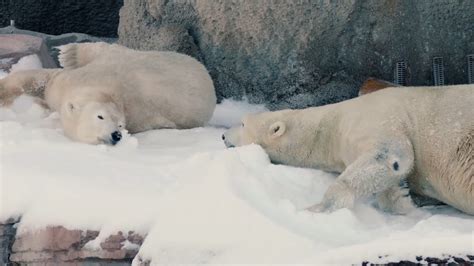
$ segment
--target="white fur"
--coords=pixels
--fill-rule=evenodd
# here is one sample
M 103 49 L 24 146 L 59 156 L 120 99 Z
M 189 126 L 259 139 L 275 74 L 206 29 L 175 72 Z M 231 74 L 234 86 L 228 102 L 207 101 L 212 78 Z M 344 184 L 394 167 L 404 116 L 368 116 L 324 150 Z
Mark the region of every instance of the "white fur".
M 189 128 L 203 126 L 211 117 L 216 104 L 215 90 L 211 79 L 205 67 L 196 60 L 188 56 L 172 52 L 138 51 L 121 46 L 102 43 L 67 44 L 61 47 L 60 61 L 64 68 L 60 70 L 39 70 L 12 74 L 0 82 L 0 95 L 3 103 L 11 102 L 11 98 L 25 91 L 24 87 L 31 87 L 38 90 L 31 82 L 45 84 L 42 92 L 49 107 L 60 112 L 65 132 L 70 137 L 75 140 L 88 143 L 99 143 L 104 140 L 122 124 L 131 134 L 152 129 L 167 128 Z M 102 113 L 110 119 L 97 124 L 97 113 Z
M 266 151 L 274 162 L 303 167 L 311 167 L 341 173 L 337 180 L 327 191 L 322 202 L 310 209 L 317 211 L 333 210 L 345 207 L 352 207 L 356 199 L 377 193 L 380 207 L 399 213 L 407 212 L 412 206 L 399 184 L 407 179 L 410 189 L 415 193 L 437 199 L 470 214 L 474 213 L 474 85 L 459 85 L 461 86 L 389 88 L 341 103 L 302 110 L 287 110 L 257 114 L 244 117 L 242 126 L 233 128 L 224 134 L 226 146 L 238 146 L 254 143 L 261 145 Z

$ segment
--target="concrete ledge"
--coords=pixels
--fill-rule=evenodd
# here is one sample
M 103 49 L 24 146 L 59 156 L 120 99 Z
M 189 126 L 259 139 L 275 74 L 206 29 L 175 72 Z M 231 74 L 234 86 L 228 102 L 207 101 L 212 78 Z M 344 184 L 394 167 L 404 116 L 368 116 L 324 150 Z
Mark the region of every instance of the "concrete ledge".
M 60 226 L 50 226 L 38 230 L 21 233 L 15 236 L 9 257 L 10 262 L 21 264 L 62 265 L 72 264 L 73 265 L 80 265 L 93 260 L 100 261 L 100 263 L 107 262 L 111 265 L 118 265 L 112 262 L 123 263 L 125 262 L 130 263 L 137 253 L 139 248 L 143 242 L 144 237 L 133 232 L 124 233 L 118 232 L 102 240 L 98 239 L 99 231 L 87 230 L 73 230 Z M 101 243 L 92 243 L 98 241 Z

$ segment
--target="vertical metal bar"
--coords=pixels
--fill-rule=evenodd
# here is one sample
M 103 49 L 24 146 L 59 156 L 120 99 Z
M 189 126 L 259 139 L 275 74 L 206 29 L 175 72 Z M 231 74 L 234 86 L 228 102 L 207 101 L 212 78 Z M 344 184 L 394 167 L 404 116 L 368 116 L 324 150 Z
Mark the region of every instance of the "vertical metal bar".
M 444 65 L 443 58 L 441 57 L 434 57 L 433 60 L 433 75 L 434 85 L 436 86 L 440 86 L 445 85 L 444 69 Z
M 402 86 L 406 86 L 407 84 L 407 65 L 405 61 L 400 61 L 396 63 L 394 74 L 394 83 Z
M 474 84 L 474 54 L 472 54 L 467 56 L 468 66 L 468 83 L 470 84 Z

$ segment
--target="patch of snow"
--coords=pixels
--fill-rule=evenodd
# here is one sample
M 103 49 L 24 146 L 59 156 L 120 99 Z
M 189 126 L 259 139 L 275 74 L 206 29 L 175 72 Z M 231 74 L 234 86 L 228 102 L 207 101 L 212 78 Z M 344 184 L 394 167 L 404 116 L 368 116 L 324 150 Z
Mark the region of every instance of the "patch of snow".
M 13 73 L 19 71 L 25 70 L 40 69 L 42 68 L 42 64 L 39 58 L 36 54 L 32 54 L 34 55 L 29 55 L 21 58 L 16 64 L 12 65 L 11 70 L 10 68 L 10 73 Z
M 4 121 L 8 120 L 24 122 L 29 122 L 33 123 L 37 122 L 41 122 L 40 118 L 41 119 L 46 117 L 49 113 L 49 111 L 45 109 L 36 103 L 36 98 L 26 95 L 22 95 L 17 98 L 9 108 L 0 107 L 0 121 Z
M 0 109 L 0 221 L 13 216 L 23 216 L 17 231 L 30 230 L 48 225 L 62 225 L 71 229 L 101 230 L 97 241 L 88 243 L 87 248 L 97 248 L 101 240 L 118 231 L 132 231 L 147 235 L 136 259 L 151 260 L 153 264 L 182 263 L 274 263 L 347 264 L 368 261 L 380 263 L 402 259 L 413 259 L 418 255 L 441 257 L 445 254 L 460 256 L 473 253 L 474 218 L 446 206 L 422 208 L 405 216 L 387 214 L 373 207 L 371 200 L 358 204 L 354 210 L 341 209 L 333 213 L 310 213 L 303 209 L 321 200 L 326 189 L 334 180 L 335 176 L 321 171 L 272 164 L 261 147 L 254 145 L 226 150 L 220 138 L 224 129 L 211 126 L 186 130 L 154 130 L 131 136 L 127 134 L 118 146 L 90 145 L 73 142 L 64 136 L 57 114 L 43 110 L 33 99 L 24 96 L 17 99 L 12 107 Z M 231 101 L 225 101 L 218 106 L 210 125 L 228 126 L 238 121 L 243 113 L 265 111 L 264 107 Z
M 14 60 L 14 58 L 0 58 L 0 64 L 8 64 Z
M 17 63 L 12 65 L 9 73 L 13 73 L 18 71 L 27 70 L 40 69 L 42 68 L 42 64 L 39 57 L 37 55 L 33 54 L 21 58 Z M 8 72 L 3 71 L 5 70 L 0 69 L 0 79 L 5 78 L 8 74 Z M 4 59 L 0 59 L 0 63 L 7 63 L 12 60 L 11 58 L 8 58 Z
M 122 249 L 129 250 L 134 250 L 138 251 L 140 248 L 141 247 L 137 244 L 131 242 L 127 240 L 126 240 L 121 244 L 123 244 Z
M 99 233 L 99 234 L 96 238 L 89 241 L 85 244 L 83 248 L 86 250 L 100 250 L 102 249 L 100 245 L 100 243 L 104 241 L 108 236 L 107 234 L 107 236 L 103 234 Z
M 0 79 L 1 79 L 7 76 L 9 74 L 1 69 L 0 70 Z

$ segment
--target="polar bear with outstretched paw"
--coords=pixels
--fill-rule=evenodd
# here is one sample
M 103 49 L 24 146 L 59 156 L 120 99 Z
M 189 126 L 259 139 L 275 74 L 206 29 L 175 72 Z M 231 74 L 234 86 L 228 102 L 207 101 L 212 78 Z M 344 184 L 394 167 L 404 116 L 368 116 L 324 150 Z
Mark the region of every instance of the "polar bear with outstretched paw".
M 442 87 L 406 87 L 389 88 L 336 104 L 298 110 L 286 110 L 249 115 L 243 118 L 241 126 L 232 128 L 222 136 L 227 147 L 239 146 L 253 143 L 261 145 L 273 162 L 302 167 L 309 167 L 340 173 L 337 179 L 328 189 L 323 198 L 322 202 L 309 208 L 314 211 L 330 211 L 345 207 L 351 208 L 357 199 L 375 194 L 379 206 L 383 209 L 397 213 L 408 213 L 414 206 L 408 193 L 408 189 L 415 195 L 438 200 L 474 216 L 474 84 Z
M 24 71 L 13 73 L 0 81 L 0 104 L 8 104 L 18 95 L 25 93 L 44 98 L 46 105 L 59 113 L 65 134 L 73 140 L 93 144 L 103 143 L 114 144 L 120 141 L 122 129 L 127 129 L 131 134 L 152 129 L 171 128 L 182 129 L 203 126 L 212 116 L 216 103 L 215 90 L 211 78 L 203 65 L 189 56 L 173 52 L 137 51 L 119 45 L 102 43 L 83 43 L 62 46 L 59 60 L 64 69 L 49 69 Z

